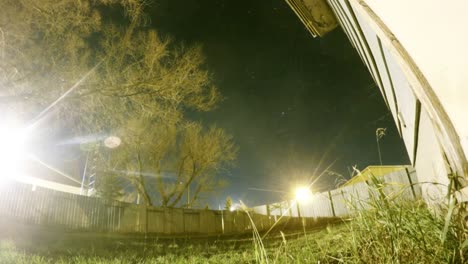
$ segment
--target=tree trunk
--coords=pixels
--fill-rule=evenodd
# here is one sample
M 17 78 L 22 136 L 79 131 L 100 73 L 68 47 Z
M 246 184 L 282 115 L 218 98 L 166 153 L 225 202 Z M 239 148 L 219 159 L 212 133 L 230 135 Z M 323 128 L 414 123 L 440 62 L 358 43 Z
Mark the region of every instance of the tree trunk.
M 139 182 L 140 188 L 137 189 L 144 200 L 146 205 L 148 206 L 152 206 L 151 198 L 150 197 L 146 189 L 146 183 L 143 175 L 142 174 L 142 164 L 141 160 L 140 151 L 138 151 L 137 156 L 138 163 L 139 169 Z
M 183 195 L 187 189 L 196 177 L 195 173 L 192 175 L 184 186 L 184 187 L 177 195 L 175 199 L 170 203 L 170 207 L 174 207 L 181 199 Z

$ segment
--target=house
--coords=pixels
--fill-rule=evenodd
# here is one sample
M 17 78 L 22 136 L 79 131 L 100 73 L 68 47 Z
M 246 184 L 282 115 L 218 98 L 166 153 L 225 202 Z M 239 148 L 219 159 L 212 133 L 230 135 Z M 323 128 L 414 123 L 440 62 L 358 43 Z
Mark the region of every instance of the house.
M 456 180 L 455 189 L 460 200 L 468 201 L 468 73 L 468 32 L 465 27 L 468 23 L 468 1 L 453 1 L 449 4 L 443 1 L 405 0 L 380 1 L 376 0 L 286 0 L 313 36 L 322 36 L 335 28 L 333 21 L 336 20 L 361 58 L 375 82 L 394 120 L 400 135 L 406 147 L 408 155 L 422 185 L 423 196 L 427 202 L 441 203 L 445 200 L 450 180 Z
M 406 170 L 411 166 L 397 165 L 391 165 L 387 166 L 369 166 L 364 169 L 365 170 L 360 171 L 360 173 L 353 177 L 342 185 L 339 187 L 343 187 L 350 186 L 357 183 L 364 182 L 371 179 L 373 177 L 379 178 L 389 174 L 393 172 L 404 170 Z

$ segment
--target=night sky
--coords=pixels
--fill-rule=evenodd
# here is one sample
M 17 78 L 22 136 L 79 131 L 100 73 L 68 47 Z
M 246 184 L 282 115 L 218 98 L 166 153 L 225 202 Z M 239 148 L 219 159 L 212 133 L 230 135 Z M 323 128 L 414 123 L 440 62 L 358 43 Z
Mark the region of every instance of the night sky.
M 170 35 L 178 42 L 203 45 L 207 61 L 206 65 L 213 74 L 214 81 L 226 99 L 215 110 L 208 113 L 188 114 L 190 118 L 200 120 L 208 125 L 216 124 L 232 134 L 240 149 L 236 167 L 222 175 L 230 182 L 229 186 L 219 194 L 217 200 L 209 201 L 212 205 L 230 195 L 235 201 L 240 199 L 249 205 L 263 204 L 284 199 L 285 193 L 256 191 L 248 188 L 257 188 L 290 191 L 294 184 L 314 179 L 330 165 L 330 170 L 349 178 L 351 166 L 356 165 L 359 169 L 379 164 L 374 131 L 379 127 L 387 127 L 387 135 L 381 142 L 383 164 L 408 164 L 408 158 L 391 116 L 385 105 L 381 95 L 364 65 L 340 28 L 323 38 L 314 39 L 306 30 L 284 0 L 161 0 L 151 6 L 151 23 L 163 35 Z M 316 191 L 331 189 L 335 186 L 338 176 L 326 172 L 311 188 Z

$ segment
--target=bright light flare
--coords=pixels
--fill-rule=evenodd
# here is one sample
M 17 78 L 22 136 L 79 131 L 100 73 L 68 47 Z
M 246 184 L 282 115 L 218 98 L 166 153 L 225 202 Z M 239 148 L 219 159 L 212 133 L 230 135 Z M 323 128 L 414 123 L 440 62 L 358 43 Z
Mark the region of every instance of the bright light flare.
M 302 203 L 307 202 L 311 200 L 313 195 L 309 187 L 300 187 L 296 189 L 295 194 L 295 200 L 298 202 Z
M 0 125 L 0 179 L 10 178 L 17 177 L 20 172 L 22 162 L 27 156 L 25 147 L 25 143 L 27 138 L 27 134 L 25 130 L 20 128 L 13 125 Z
M 240 203 L 236 203 L 232 204 L 232 205 L 229 209 L 229 211 L 233 212 L 234 211 L 241 210 L 245 210 L 246 208 L 246 207 L 242 202 L 241 200 Z
M 104 141 L 104 145 L 109 148 L 112 149 L 117 148 L 121 143 L 121 139 L 119 137 L 115 136 L 108 136 Z

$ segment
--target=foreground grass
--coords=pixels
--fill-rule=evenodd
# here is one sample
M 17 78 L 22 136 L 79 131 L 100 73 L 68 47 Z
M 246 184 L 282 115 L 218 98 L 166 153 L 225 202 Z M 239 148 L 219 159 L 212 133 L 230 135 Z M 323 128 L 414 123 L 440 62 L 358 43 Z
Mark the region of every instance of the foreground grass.
M 92 264 L 111 263 L 227 263 L 258 263 L 257 252 L 251 240 L 232 241 L 214 241 L 198 243 L 185 242 L 175 243 L 166 241 L 147 245 L 123 245 L 106 249 L 70 251 L 63 249 L 46 249 L 43 244 L 41 251 L 19 249 L 10 241 L 3 241 L 0 245 L 0 263 L 35 263 L 39 264 L 50 263 L 88 263 Z M 345 225 L 341 224 L 310 233 L 284 237 L 277 233 L 275 238 L 264 239 L 265 250 L 268 257 L 268 262 L 275 263 L 316 263 L 319 259 L 324 263 L 336 263 L 334 255 L 338 258 L 344 254 L 343 247 L 339 243 L 346 235 L 348 229 Z
M 369 205 L 371 209 L 357 215 L 354 219 L 316 231 L 298 236 L 285 236 L 281 233 L 272 234 L 275 238 L 263 239 L 260 244 L 258 239 L 238 241 L 215 240 L 198 242 L 188 241 L 175 243 L 170 241 L 148 243 L 141 245 L 124 244 L 81 250 L 66 250 L 70 248 L 66 245 L 50 247 L 38 244 L 34 250 L 19 249 L 12 242 L 2 241 L 0 245 L 0 263 L 89 263 L 93 264 L 104 263 L 256 263 L 413 263 L 468 263 L 466 233 L 454 217 L 447 226 L 444 217 L 438 217 L 421 203 L 397 204 L 391 201 L 374 199 Z

